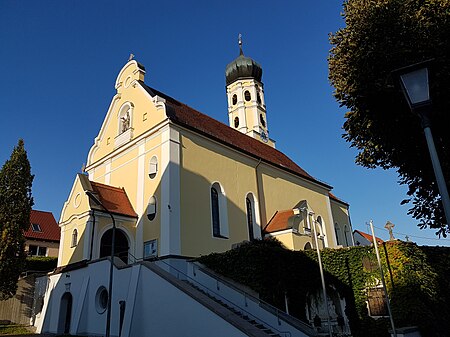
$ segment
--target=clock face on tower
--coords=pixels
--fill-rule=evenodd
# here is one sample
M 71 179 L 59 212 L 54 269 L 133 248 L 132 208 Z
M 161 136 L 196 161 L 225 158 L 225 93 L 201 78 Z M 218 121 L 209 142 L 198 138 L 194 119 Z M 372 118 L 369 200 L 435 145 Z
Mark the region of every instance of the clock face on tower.
M 262 141 L 266 143 L 268 142 L 268 137 L 267 135 L 263 130 L 260 135 Z

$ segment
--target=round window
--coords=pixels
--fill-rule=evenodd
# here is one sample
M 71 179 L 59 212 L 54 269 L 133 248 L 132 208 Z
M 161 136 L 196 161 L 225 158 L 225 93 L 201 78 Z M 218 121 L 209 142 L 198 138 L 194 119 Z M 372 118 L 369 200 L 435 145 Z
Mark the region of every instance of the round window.
M 251 95 L 249 91 L 248 90 L 244 92 L 244 97 L 246 101 L 250 101 L 251 99 Z
M 235 93 L 232 98 L 232 103 L 233 105 L 237 104 L 237 96 Z
M 102 286 L 98 288 L 95 299 L 96 309 L 99 314 L 101 314 L 105 312 L 108 304 L 108 293 L 107 289 L 103 286 Z

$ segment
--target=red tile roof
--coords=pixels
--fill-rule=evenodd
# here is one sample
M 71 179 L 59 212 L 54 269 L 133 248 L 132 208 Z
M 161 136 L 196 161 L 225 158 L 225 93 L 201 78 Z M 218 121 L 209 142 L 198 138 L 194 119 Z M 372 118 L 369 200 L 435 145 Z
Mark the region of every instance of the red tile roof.
M 369 242 L 373 243 L 373 239 L 372 235 L 366 233 L 358 230 L 354 230 L 354 234 L 355 232 L 359 234 L 369 241 Z M 378 244 L 382 244 L 384 241 L 381 239 L 377 237 L 376 238 Z
M 272 147 L 240 132 L 178 101 L 167 95 L 147 86 L 143 81 L 138 81 L 141 85 L 152 97 L 158 95 L 166 100 L 167 115 L 172 122 L 195 131 L 217 141 L 221 142 L 246 154 L 276 166 L 330 189 L 330 186 L 314 178 L 290 159 L 286 155 Z
M 293 216 L 294 216 L 294 212 L 291 208 L 290 210 L 278 211 L 276 212 L 267 225 L 264 229 L 265 232 L 270 233 L 287 229 L 289 228 L 288 223 L 289 218 Z
M 138 216 L 134 210 L 128 197 L 124 189 L 111 186 L 91 181 L 91 185 L 94 193 L 95 193 L 99 200 L 109 212 L 113 213 L 137 218 Z
M 28 239 L 48 241 L 60 241 L 60 229 L 52 213 L 43 211 L 32 210 L 30 216 L 30 227 L 24 233 L 25 238 Z M 38 224 L 41 230 L 42 231 L 33 231 L 32 224 Z
M 329 198 L 340 203 L 344 204 L 345 206 L 349 206 L 349 204 L 344 201 L 340 199 L 330 192 L 329 193 Z

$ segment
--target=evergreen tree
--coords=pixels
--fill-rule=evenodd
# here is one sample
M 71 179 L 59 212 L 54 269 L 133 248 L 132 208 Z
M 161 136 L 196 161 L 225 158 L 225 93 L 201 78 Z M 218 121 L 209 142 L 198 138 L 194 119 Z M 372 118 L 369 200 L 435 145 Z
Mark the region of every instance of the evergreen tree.
M 6 161 L 0 171 L 0 282 L 0 299 L 6 299 L 15 295 L 17 288 L 17 282 L 25 264 L 26 255 L 24 249 L 25 240 L 23 234 L 30 224 L 30 214 L 33 203 L 33 199 L 31 193 L 32 182 L 34 177 L 31 173 L 31 167 L 24 147 L 24 143 L 21 138 L 14 149 L 9 160 Z

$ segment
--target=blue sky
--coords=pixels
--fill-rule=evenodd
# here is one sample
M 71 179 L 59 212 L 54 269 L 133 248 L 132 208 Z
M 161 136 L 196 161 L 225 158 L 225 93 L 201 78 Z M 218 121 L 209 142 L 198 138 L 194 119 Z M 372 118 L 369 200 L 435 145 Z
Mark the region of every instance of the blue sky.
M 437 240 L 433 230 L 418 230 L 415 220 L 406 215 L 407 207 L 399 205 L 407 189 L 398 185 L 396 171 L 370 170 L 357 166 L 354 162 L 356 152 L 341 138 L 345 109 L 339 107 L 332 95 L 333 90 L 328 81 L 327 57 L 330 47 L 327 35 L 345 25 L 341 15 L 342 5 L 341 1 L 260 1 L 251 3 L 239 1 L 105 1 L 25 1 L 1 0 L 0 5 L 0 93 L 3 130 L 0 134 L 0 164 L 6 161 L 19 138 L 24 139 L 35 178 L 33 188 L 36 209 L 52 211 L 58 220 L 64 202 L 97 134 L 115 91 L 114 84 L 117 74 L 132 52 L 147 69 L 145 83 L 227 124 L 227 113 L 224 71 L 227 64 L 238 56 L 237 35 L 243 34 L 244 52 L 262 65 L 268 125 L 271 137 L 277 141 L 277 148 L 285 153 L 316 178 L 334 186 L 333 193 L 349 203 L 353 227 L 368 232 L 366 223 L 372 218 L 376 227 L 382 228 L 388 220 L 395 224 L 396 238 L 404 239 L 406 233 L 411 239 L 421 244 L 450 246 L 450 240 Z M 385 229 L 377 229 L 377 235 L 385 240 L 389 237 Z

